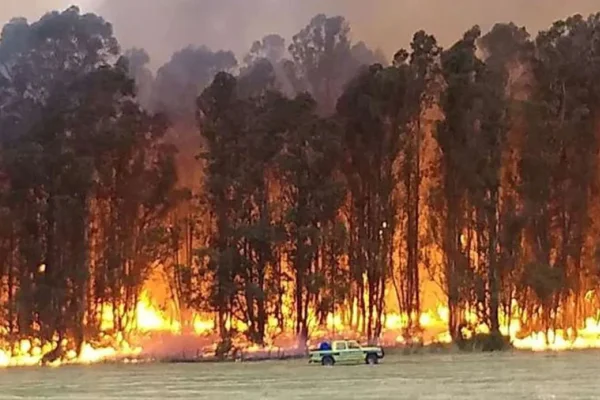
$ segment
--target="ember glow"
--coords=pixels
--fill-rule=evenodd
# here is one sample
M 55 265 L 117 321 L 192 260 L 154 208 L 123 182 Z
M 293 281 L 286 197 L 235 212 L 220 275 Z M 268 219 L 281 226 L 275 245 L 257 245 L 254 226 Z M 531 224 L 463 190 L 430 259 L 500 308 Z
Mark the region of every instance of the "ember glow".
M 182 333 L 182 323 L 169 316 L 153 303 L 151 295 L 146 289 L 142 294 L 136 308 L 135 329 L 130 329 L 126 340 L 124 334 L 119 333 L 111 336 L 112 314 L 105 310 L 103 324 L 105 331 L 95 344 L 84 342 L 78 356 L 75 350 L 67 350 L 61 359 L 46 364 L 50 366 L 77 364 L 89 364 L 111 361 L 132 362 L 144 358 L 145 352 L 142 338 L 158 334 L 171 336 L 175 341 Z M 596 317 L 587 317 L 584 326 L 575 333 L 572 328 L 530 332 L 523 329 L 521 320 L 516 317 L 509 321 L 503 316 L 501 329 L 502 335 L 509 336 L 515 349 L 535 351 L 555 351 L 600 348 L 600 320 Z M 381 341 L 386 346 L 406 346 L 412 343 L 433 344 L 448 344 L 452 342 L 451 336 L 447 329 L 449 314 L 448 308 L 440 304 L 437 308 L 425 311 L 419 317 L 422 334 L 418 337 L 406 337 L 405 332 L 409 320 L 408 315 L 390 312 L 385 315 L 384 330 Z M 3 343 L 0 352 L 0 367 L 36 366 L 43 364 L 43 358 L 59 346 L 67 346 L 67 341 L 42 344 L 40 339 L 20 339 L 14 343 Z M 329 314 L 326 326 L 320 327 L 313 323 L 311 329 L 312 338 L 356 336 L 356 329 L 344 324 L 342 316 Z M 278 329 L 276 319 L 269 322 L 269 330 L 273 337 L 269 339 L 270 345 L 263 347 L 243 342 L 239 343 L 246 353 L 252 353 L 279 349 L 287 344 L 281 338 L 285 336 Z M 194 315 L 192 336 L 217 341 L 214 318 Z M 489 329 L 485 324 L 477 323 L 476 313 L 464 312 L 464 319 L 475 331 L 465 330 L 464 335 L 469 337 L 476 333 L 488 333 Z M 235 324 L 237 330 L 242 334 L 248 327 L 238 320 Z M 515 302 L 515 316 L 521 312 Z

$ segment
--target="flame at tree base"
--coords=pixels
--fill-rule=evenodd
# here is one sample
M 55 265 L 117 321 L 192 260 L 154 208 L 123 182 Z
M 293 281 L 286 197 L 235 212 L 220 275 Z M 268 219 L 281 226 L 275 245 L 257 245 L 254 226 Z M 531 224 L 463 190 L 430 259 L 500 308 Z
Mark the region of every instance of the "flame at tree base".
M 46 365 L 49 366 L 56 366 L 74 364 L 93 364 L 108 361 L 126 360 L 138 358 L 142 351 L 142 347 L 131 347 L 126 341 L 122 341 L 120 344 L 107 346 L 93 345 L 90 343 L 84 342 L 78 355 L 75 350 L 66 350 L 61 357 L 51 361 L 46 362 L 45 357 L 53 352 L 60 346 L 65 346 L 67 343 L 56 343 L 40 345 L 40 341 L 36 339 L 31 340 L 27 339 L 22 339 L 18 343 L 3 347 L 13 348 L 13 350 L 0 349 L 0 367 L 20 367 Z
M 135 362 L 146 359 L 201 358 L 214 352 L 219 339 L 215 333 L 213 319 L 194 316 L 190 333 L 182 333 L 182 323 L 171 318 L 153 304 L 148 293 L 144 291 L 136 308 L 136 331 L 126 336 L 120 333 L 114 335 L 104 332 L 96 342 L 83 342 L 79 352 L 68 348 L 68 340 L 44 344 L 38 339 L 22 339 L 14 343 L 0 343 L 0 367 L 38 366 L 43 365 L 54 366 L 74 364 L 89 364 L 105 362 Z M 596 349 L 600 348 L 600 321 L 591 317 L 586 319 L 584 327 L 576 332 L 572 329 L 524 333 L 519 320 L 502 321 L 501 334 L 509 338 L 514 349 L 536 351 L 552 351 Z M 406 335 L 408 316 L 394 313 L 385 316 L 384 331 L 380 340 L 382 345 L 390 347 L 404 347 L 416 344 L 425 346 L 439 344 L 450 344 L 452 339 L 448 329 L 448 307 L 438 306 L 436 310 L 429 310 L 419 316 L 421 332 L 418 336 L 411 337 Z M 237 328 L 239 334 L 234 347 L 246 353 L 264 354 L 278 356 L 284 351 L 290 354 L 300 351 L 296 338 L 282 333 L 268 340 L 269 345 L 263 347 L 251 344 L 243 339 L 244 325 L 240 324 Z M 330 315 L 325 327 L 311 327 L 311 339 L 316 341 L 326 338 L 361 338 L 355 331 L 343 325 L 339 316 Z M 477 324 L 474 314 L 465 313 L 464 319 L 473 329 L 463 332 L 466 338 L 479 334 L 490 333 L 486 325 Z M 57 359 L 45 362 L 46 356 L 56 351 L 60 346 L 63 350 Z M 110 326 L 110 321 L 103 325 Z

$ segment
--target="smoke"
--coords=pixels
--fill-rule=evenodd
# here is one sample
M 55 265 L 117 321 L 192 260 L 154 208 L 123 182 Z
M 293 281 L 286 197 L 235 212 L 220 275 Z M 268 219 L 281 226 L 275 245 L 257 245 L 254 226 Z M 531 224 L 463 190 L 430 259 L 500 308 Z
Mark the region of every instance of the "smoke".
M 11 19 L 15 17 L 22 17 L 27 18 L 30 22 L 38 19 L 47 12 L 55 10 L 63 10 L 76 3 L 83 11 L 88 11 L 98 7 L 95 7 L 104 0 L 0 0 L 0 26 L 5 24 Z
M 442 45 L 447 46 L 459 38 L 464 31 L 474 24 L 479 24 L 485 32 L 496 22 L 512 21 L 519 25 L 525 25 L 532 34 L 547 27 L 554 21 L 575 13 L 589 14 L 600 10 L 598 0 L 483 0 L 377 0 L 369 2 L 362 0 L 251 0 L 97 0 L 94 9 L 114 24 L 117 35 L 124 47 L 143 47 L 151 54 L 153 70 L 168 61 L 173 52 L 190 45 L 205 45 L 214 50 L 225 49 L 234 51 L 240 60 L 254 41 L 268 34 L 277 33 L 288 39 L 306 25 L 311 17 L 318 13 L 344 15 L 351 23 L 355 41 L 364 40 L 370 47 L 381 48 L 389 58 L 401 47 L 407 46 L 414 32 L 423 29 L 435 34 Z
M 380 47 L 390 56 L 400 47 L 407 45 L 413 33 L 422 28 L 436 35 L 442 44 L 447 45 L 454 41 L 471 25 L 479 23 L 485 31 L 496 22 L 514 21 L 517 25 L 525 25 L 532 34 L 546 27 L 553 21 L 575 13 L 588 14 L 600 10 L 597 0 L 483 0 L 460 0 L 455 2 L 444 0 L 377 0 L 369 2 L 362 0 L 251 0 L 18 0 L 3 0 L 0 9 L 0 21 L 5 22 L 15 16 L 24 16 L 30 19 L 37 18 L 46 11 L 68 7 L 72 2 L 80 5 L 84 11 L 97 12 L 113 23 L 123 47 L 141 47 L 146 49 L 152 57 L 152 65 L 156 68 L 168 60 L 172 53 L 189 45 L 206 45 L 214 50 L 229 49 L 241 55 L 249 49 L 253 41 L 271 33 L 278 33 L 288 39 L 305 25 L 313 15 L 320 13 L 345 15 L 351 22 L 355 38 L 364 40 L 372 47 Z
M 0 21 L 4 23 L 14 16 L 23 16 L 33 20 L 52 9 L 64 9 L 74 2 L 85 11 L 97 12 L 113 23 L 117 34 L 124 48 L 139 47 L 146 49 L 151 57 L 152 69 L 156 70 L 169 59 L 174 52 L 190 45 L 205 45 L 214 50 L 226 49 L 234 51 L 240 60 L 254 41 L 270 33 L 278 33 L 288 39 L 305 25 L 313 15 L 320 13 L 344 15 L 352 24 L 355 41 L 364 40 L 371 47 L 380 47 L 390 58 L 398 48 L 407 46 L 413 33 L 422 28 L 436 35 L 441 44 L 447 46 L 474 24 L 479 24 L 485 32 L 495 23 L 512 21 L 519 25 L 525 25 L 532 34 L 545 28 L 554 21 L 575 13 L 589 14 L 600 10 L 598 0 L 456 0 L 376 0 L 368 2 L 361 0 L 127 0 L 3 0 L 0 9 Z

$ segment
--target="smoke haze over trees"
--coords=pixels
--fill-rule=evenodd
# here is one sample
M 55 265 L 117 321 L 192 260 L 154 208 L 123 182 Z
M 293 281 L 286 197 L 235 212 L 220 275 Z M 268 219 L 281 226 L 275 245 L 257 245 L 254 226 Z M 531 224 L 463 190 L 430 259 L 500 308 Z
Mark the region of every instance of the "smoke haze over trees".
M 129 329 L 145 280 L 161 268 L 185 325 L 185 310 L 213 315 L 224 355 L 239 335 L 256 344 L 266 344 L 271 336 L 290 330 L 299 338 L 308 338 L 311 328 L 337 316 L 370 341 L 382 336 L 387 308 L 393 306 L 406 315 L 405 334 L 418 337 L 425 296 L 424 280 L 435 280 L 449 309 L 448 330 L 456 341 L 476 323 L 463 318 L 467 310 L 497 336 L 504 316 L 514 316 L 528 330 L 559 328 L 575 332 L 600 309 L 598 262 L 600 223 L 597 204 L 600 113 L 600 14 L 568 16 L 533 36 L 517 24 L 500 22 L 487 29 L 474 25 L 445 45 L 423 29 L 405 37 L 386 37 L 387 57 L 359 34 L 345 17 L 332 14 L 309 15 L 294 32 L 263 32 L 241 49 L 237 40 L 253 31 L 245 21 L 263 7 L 297 17 L 307 11 L 290 14 L 291 2 L 247 2 L 236 10 L 239 23 L 227 16 L 238 3 L 230 0 L 214 5 L 208 15 L 222 15 L 225 26 L 188 34 L 197 38 L 172 52 L 154 72 L 150 48 L 120 46 L 111 25 L 98 15 L 81 13 L 77 7 L 50 13 L 32 23 L 18 17 L 5 24 L 0 41 L 0 332 L 5 337 L 67 338 L 73 348 L 98 335 L 104 306 L 111 305 L 115 331 Z M 170 11 L 204 19 L 192 2 L 180 1 Z M 230 27 L 231 46 L 220 47 L 209 32 Z M 348 0 L 346 11 L 356 12 L 359 3 Z M 130 15 L 137 10 L 131 1 L 121 15 Z
M 389 59 L 399 47 L 407 47 L 414 32 L 423 29 L 435 35 L 444 47 L 451 45 L 455 39 L 461 35 L 467 26 L 478 24 L 485 30 L 490 29 L 498 20 L 515 22 L 519 26 L 527 26 L 530 33 L 535 34 L 539 29 L 544 29 L 553 21 L 575 13 L 588 14 L 597 11 L 596 0 L 535 0 L 526 2 L 519 0 L 494 1 L 463 0 L 458 8 L 454 3 L 443 0 L 380 0 L 370 3 L 368 7 L 360 0 L 297 1 L 293 0 L 257 0 L 250 2 L 243 0 L 177 0 L 173 1 L 153 0 L 83 0 L 76 3 L 86 12 L 97 12 L 114 24 L 117 37 L 124 48 L 139 47 L 145 48 L 151 56 L 153 71 L 169 60 L 174 52 L 190 45 L 232 50 L 239 56 L 245 53 L 253 41 L 268 34 L 277 33 L 284 37 L 289 38 L 298 31 L 316 14 L 343 15 L 351 22 L 355 35 L 376 48 L 382 48 Z M 4 0 L 0 9 L 0 23 L 4 23 L 14 16 L 24 16 L 35 20 L 48 10 L 65 8 L 73 3 L 66 0 Z

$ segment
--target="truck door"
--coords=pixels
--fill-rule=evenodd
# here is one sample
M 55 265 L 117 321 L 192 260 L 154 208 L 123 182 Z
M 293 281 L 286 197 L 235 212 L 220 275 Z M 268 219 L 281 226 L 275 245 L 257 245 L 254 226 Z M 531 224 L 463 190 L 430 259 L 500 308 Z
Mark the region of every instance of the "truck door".
M 348 352 L 348 357 L 349 361 L 355 362 L 359 362 L 365 360 L 365 355 L 363 351 L 361 346 L 355 341 L 348 341 L 347 345 L 348 347 L 347 354 Z
M 338 341 L 333 343 L 333 349 L 335 356 L 336 363 L 348 363 L 350 360 L 348 354 L 346 342 L 342 341 Z

